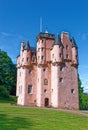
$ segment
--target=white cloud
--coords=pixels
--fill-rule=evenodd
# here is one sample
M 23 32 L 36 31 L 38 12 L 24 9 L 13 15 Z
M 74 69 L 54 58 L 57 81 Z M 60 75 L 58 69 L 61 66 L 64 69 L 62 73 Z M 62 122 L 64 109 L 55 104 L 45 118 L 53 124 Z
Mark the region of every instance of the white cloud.
M 1 32 L 0 34 L 5 37 L 8 37 L 13 36 L 11 33 Z

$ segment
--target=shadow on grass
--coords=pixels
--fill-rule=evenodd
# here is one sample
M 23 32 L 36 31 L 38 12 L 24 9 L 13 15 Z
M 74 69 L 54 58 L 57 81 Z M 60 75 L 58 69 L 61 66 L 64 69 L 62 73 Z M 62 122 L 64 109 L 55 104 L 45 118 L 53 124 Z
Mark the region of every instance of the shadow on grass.
M 0 114 L 0 130 L 13 130 L 26 129 L 27 130 L 28 128 L 28 130 L 32 128 L 32 122 L 30 122 L 29 118 L 27 121 L 27 119 L 23 117 L 24 118 L 20 117 L 12 117 L 8 115 L 4 114 Z

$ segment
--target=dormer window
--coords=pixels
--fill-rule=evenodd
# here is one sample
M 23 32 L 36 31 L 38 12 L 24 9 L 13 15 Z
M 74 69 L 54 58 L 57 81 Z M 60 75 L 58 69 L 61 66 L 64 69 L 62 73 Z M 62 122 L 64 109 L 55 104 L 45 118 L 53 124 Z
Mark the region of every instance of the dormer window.
M 44 40 L 42 39 L 41 43 L 44 43 Z

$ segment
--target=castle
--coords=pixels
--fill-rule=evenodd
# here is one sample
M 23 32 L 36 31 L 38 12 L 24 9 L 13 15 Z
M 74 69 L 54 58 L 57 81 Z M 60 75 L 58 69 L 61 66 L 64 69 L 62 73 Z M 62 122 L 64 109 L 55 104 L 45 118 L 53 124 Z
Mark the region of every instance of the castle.
M 50 107 L 68 109 L 79 109 L 79 104 L 78 85 L 78 54 L 77 49 L 78 49 L 75 41 L 73 37 L 69 39 L 69 36 L 67 32 L 62 32 L 60 37 L 60 35 L 55 36 L 54 34 L 49 34 L 48 32 L 42 33 L 44 32 L 40 32 L 36 40 L 37 44 L 36 48 L 31 47 L 29 43 L 30 42 L 22 42 L 21 47 L 20 54 L 17 58 L 17 89 L 16 93 L 17 97 L 17 104 L 21 105 L 30 106 L 46 107 Z

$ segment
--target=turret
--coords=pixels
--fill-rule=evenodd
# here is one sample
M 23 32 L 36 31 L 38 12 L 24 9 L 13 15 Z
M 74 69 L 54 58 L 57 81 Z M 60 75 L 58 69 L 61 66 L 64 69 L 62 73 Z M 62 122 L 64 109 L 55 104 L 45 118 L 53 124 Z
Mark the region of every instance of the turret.
M 38 37 L 37 38 L 37 63 L 40 64 L 47 64 L 45 63 L 50 61 L 50 49 L 51 49 L 54 42 L 54 35 L 52 34 L 50 34 L 47 32 L 43 33 L 39 33 Z
M 23 53 L 21 57 L 21 61 L 22 65 L 27 65 L 27 66 L 31 64 L 31 49 L 29 43 L 29 41 L 27 41 L 24 46 L 23 51 Z
M 71 40 L 72 46 L 72 65 L 73 65 L 77 66 L 78 64 L 78 60 L 77 56 L 78 58 L 77 46 L 74 38 L 73 36 Z
M 51 51 L 51 59 L 52 63 L 61 63 L 62 62 L 63 54 L 63 46 L 61 42 L 61 39 L 59 35 L 57 35 L 55 41 L 54 46 L 53 44 L 53 49 Z

